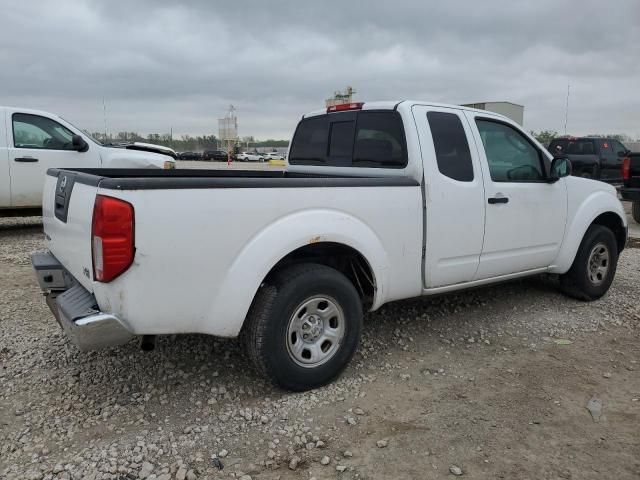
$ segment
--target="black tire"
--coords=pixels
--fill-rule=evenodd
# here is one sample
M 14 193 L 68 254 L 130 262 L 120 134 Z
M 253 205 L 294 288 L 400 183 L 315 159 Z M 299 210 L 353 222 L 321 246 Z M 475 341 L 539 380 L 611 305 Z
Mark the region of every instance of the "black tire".
M 284 269 L 276 273 L 261 286 L 253 302 L 243 328 L 242 336 L 249 356 L 260 373 L 266 376 L 277 386 L 292 391 L 303 391 L 319 387 L 332 381 L 343 371 L 350 361 L 358 346 L 362 327 L 362 305 L 359 295 L 350 280 L 335 269 L 320 264 L 299 264 Z M 326 297 L 334 301 L 342 317 L 334 317 L 331 321 L 339 321 L 343 332 L 340 340 L 330 347 L 332 353 L 322 364 L 303 366 L 294 358 L 295 354 L 290 352 L 290 343 L 295 335 L 290 333 L 296 315 L 304 303 Z M 300 344 L 304 346 L 304 341 L 299 337 Z
M 608 291 L 615 275 L 618 258 L 618 249 L 616 239 L 612 231 L 606 227 L 599 225 L 591 225 L 584 236 L 570 270 L 565 274 L 560 276 L 560 285 L 565 294 L 574 298 L 585 301 L 592 301 L 601 297 Z M 601 256 L 595 251 L 594 265 L 603 266 L 598 262 L 604 262 L 605 255 L 604 250 L 606 250 L 606 272 L 602 273 L 597 269 L 591 270 L 592 255 L 598 246 L 600 250 L 604 249 Z
M 634 201 L 632 204 L 632 217 L 635 221 L 636 222 L 640 224 L 640 201 Z

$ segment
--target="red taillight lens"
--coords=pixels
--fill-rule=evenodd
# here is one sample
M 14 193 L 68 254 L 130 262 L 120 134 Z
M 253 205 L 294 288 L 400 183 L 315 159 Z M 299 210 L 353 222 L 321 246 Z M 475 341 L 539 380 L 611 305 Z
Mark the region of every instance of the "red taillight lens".
M 624 157 L 622 167 L 622 179 L 626 181 L 630 179 L 630 170 L 631 158 L 629 157 Z
M 353 102 L 351 103 L 341 104 L 330 106 L 327 109 L 327 113 L 342 111 L 351 110 L 359 110 L 363 108 L 364 102 Z
M 134 244 L 134 208 L 130 203 L 109 196 L 97 195 L 94 207 L 92 226 L 92 246 L 94 279 L 101 282 L 109 282 L 127 270 L 133 261 L 135 249 Z

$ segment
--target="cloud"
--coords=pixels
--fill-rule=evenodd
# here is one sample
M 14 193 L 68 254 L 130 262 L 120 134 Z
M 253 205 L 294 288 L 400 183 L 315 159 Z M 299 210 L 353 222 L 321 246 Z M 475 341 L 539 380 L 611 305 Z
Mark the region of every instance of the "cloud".
M 596 1 L 538 2 L 489 1 L 477 2 L 378 1 L 358 2 L 235 1 L 231 2 L 192 1 L 181 4 L 169 0 L 117 2 L 61 1 L 5 2 L 3 27 L 0 31 L 0 103 L 53 111 L 90 130 L 103 129 L 102 98 L 106 99 L 108 130 L 150 132 L 217 133 L 217 120 L 231 103 L 237 107 L 241 135 L 288 138 L 303 112 L 319 108 L 333 91 L 353 84 L 361 101 L 409 98 L 453 103 L 504 100 L 525 104 L 525 127 L 563 131 L 567 83 L 571 83 L 569 133 L 617 132 L 640 136 L 638 88 L 640 73 L 637 51 L 640 44 L 640 5 L 636 0 L 620 1 L 611 9 Z

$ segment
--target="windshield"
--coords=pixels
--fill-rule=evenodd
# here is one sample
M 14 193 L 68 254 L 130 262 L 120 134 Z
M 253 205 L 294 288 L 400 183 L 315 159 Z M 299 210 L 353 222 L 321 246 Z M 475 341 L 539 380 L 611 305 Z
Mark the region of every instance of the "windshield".
M 67 120 L 61 117 L 59 118 L 61 118 L 67 123 L 72 126 L 77 130 L 80 131 L 87 137 L 92 141 L 98 145 L 104 145 L 100 141 L 94 138 L 87 130 L 81 129 L 76 126 Z

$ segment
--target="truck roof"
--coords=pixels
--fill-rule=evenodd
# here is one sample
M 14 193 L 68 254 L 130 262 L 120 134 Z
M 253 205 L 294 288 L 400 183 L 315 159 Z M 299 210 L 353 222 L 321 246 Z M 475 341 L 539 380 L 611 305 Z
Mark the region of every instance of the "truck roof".
M 17 110 L 21 113 L 25 113 L 30 114 L 42 116 L 51 117 L 62 118 L 58 115 L 47 111 L 19 107 L 7 106 L 1 106 L 0 104 L 0 109 L 4 109 Z
M 383 101 L 361 102 L 351 102 L 354 103 L 362 103 L 360 110 L 392 110 L 397 109 L 402 105 L 406 105 L 410 106 L 417 105 L 424 105 L 436 107 L 449 108 L 474 112 L 494 117 L 499 117 L 511 122 L 512 120 L 505 116 L 494 112 L 467 107 L 459 105 L 417 100 L 399 100 L 395 101 Z M 307 118 L 315 116 L 322 115 L 327 113 L 327 108 L 323 108 L 304 114 L 301 118 Z

